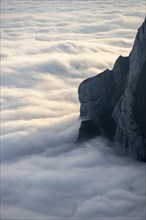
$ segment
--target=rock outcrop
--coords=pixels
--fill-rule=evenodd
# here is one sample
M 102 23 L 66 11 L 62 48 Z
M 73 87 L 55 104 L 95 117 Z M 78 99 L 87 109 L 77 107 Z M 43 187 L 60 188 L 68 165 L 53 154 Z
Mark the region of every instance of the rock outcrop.
M 78 141 L 85 141 L 99 135 L 104 136 L 115 142 L 117 142 L 134 158 L 139 160 L 146 161 L 146 19 L 139 29 L 131 52 L 128 57 L 124 57 L 120 56 L 117 60 L 112 70 L 107 70 L 93 77 L 87 79 L 82 82 L 79 87 L 79 100 L 81 104 L 80 112 L 81 124 L 79 131 Z

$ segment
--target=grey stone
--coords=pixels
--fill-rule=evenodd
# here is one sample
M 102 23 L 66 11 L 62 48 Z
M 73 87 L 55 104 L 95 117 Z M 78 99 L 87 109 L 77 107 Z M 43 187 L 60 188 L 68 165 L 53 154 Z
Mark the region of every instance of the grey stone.
M 80 84 L 78 92 L 81 105 L 80 110 L 80 117 L 82 121 L 80 130 L 79 131 L 79 136 L 78 140 L 81 141 L 89 139 L 97 135 L 102 135 L 112 140 L 121 144 L 121 147 L 125 148 L 132 157 L 139 160 L 146 161 L 146 19 L 139 29 L 131 52 L 128 57 L 124 57 L 120 56 L 117 60 L 112 70 L 107 70 L 95 76 L 85 80 Z M 91 129 L 92 125 L 94 129 Z

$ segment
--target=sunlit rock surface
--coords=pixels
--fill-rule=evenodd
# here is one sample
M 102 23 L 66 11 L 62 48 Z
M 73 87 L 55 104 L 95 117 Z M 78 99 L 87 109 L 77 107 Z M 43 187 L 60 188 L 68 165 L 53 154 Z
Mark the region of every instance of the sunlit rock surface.
M 102 135 L 116 142 L 120 143 L 123 148 L 134 158 L 139 160 L 146 161 L 146 19 L 139 29 L 136 37 L 132 51 L 128 57 L 124 57 L 120 56 L 117 60 L 112 70 L 107 70 L 96 76 L 87 79 L 80 84 L 79 89 L 79 98 L 81 105 L 80 112 L 80 116 L 82 120 L 79 132 L 78 140 L 83 141 L 94 137 L 98 135 Z

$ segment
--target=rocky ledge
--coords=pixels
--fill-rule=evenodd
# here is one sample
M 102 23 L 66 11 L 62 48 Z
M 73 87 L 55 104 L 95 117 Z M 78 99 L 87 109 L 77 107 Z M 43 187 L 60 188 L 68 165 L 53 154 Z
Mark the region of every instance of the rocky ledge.
M 129 154 L 129 155 L 138 160 L 146 161 L 146 19 L 139 29 L 131 52 L 127 57 L 120 56 L 116 61 L 112 70 L 107 70 L 93 77 L 86 79 L 80 84 L 78 92 L 79 94 L 79 100 L 81 104 L 80 111 L 81 125 L 79 131 L 78 140 L 79 142 L 86 141 L 99 135 L 109 138 L 112 141 L 119 143 Z

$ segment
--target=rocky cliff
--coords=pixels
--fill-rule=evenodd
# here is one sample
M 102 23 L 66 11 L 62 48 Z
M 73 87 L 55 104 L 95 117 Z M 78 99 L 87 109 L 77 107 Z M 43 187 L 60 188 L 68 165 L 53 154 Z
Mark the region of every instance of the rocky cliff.
M 81 125 L 79 131 L 78 141 L 85 141 L 96 136 L 101 135 L 106 137 L 115 142 L 117 142 L 134 158 L 139 160 L 146 161 L 146 19 L 139 29 L 131 52 L 128 57 L 124 57 L 120 56 L 117 60 L 112 70 L 106 70 L 103 72 L 82 82 L 79 87 L 78 94 L 79 92 L 79 100 L 81 104 L 80 111 Z

